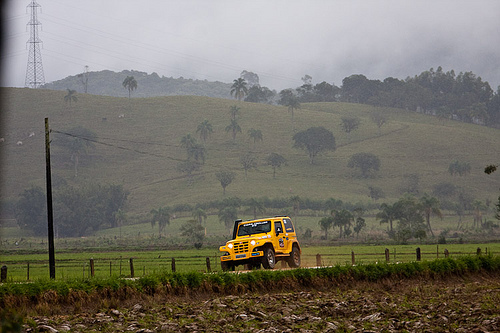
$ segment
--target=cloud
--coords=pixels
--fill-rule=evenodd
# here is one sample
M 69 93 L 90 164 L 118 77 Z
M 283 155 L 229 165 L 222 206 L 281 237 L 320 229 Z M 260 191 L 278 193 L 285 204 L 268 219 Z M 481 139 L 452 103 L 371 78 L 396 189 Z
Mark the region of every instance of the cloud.
M 383 79 L 390 76 L 402 79 L 439 66 L 445 70 L 470 71 L 490 82 L 493 88 L 500 84 L 500 46 L 498 42 L 500 2 L 493 0 L 468 1 L 452 0 L 430 1 L 400 1 L 384 0 L 374 1 L 278 0 L 237 2 L 225 0 L 174 0 L 168 1 L 150 0 L 142 2 L 88 0 L 84 2 L 73 0 L 38 0 L 42 8 L 39 18 L 43 27 L 39 37 L 43 40 L 42 55 L 46 80 L 52 81 L 82 72 L 85 64 L 93 71 L 108 69 L 116 71 L 131 69 L 153 72 L 166 76 L 194 78 L 231 82 L 244 69 L 259 74 L 262 84 L 277 90 L 300 85 L 303 74 L 311 74 L 314 83 L 325 81 L 340 85 L 343 78 L 352 74 L 363 74 L 372 79 Z M 30 17 L 26 13 L 27 2 L 10 0 L 8 10 L 7 48 L 2 55 L 6 70 L 1 83 L 8 86 L 23 86 L 27 60 L 26 41 L 30 38 L 25 26 Z

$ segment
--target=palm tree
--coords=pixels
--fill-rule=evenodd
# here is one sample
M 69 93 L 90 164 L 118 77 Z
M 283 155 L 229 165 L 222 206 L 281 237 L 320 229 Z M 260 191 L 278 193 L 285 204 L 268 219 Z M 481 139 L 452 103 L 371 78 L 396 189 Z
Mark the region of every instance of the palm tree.
M 187 157 L 188 160 L 194 159 L 196 162 L 200 162 L 200 160 L 203 165 L 204 164 L 206 157 L 206 148 L 202 145 L 197 143 L 195 138 L 190 134 L 186 134 L 185 136 L 181 138 L 181 147 L 186 149 Z
M 329 230 L 332 226 L 334 221 L 332 216 L 328 216 L 330 217 L 323 217 L 323 218 L 319 220 L 318 224 L 320 225 L 321 231 L 322 229 L 325 233 L 325 240 L 329 239 L 328 238 L 328 228 Z
M 253 213 L 254 219 L 257 219 L 257 213 L 264 213 L 265 209 L 264 202 L 263 204 L 262 200 L 251 198 L 246 203 L 248 207 L 248 211 Z
M 261 140 L 259 141 L 263 141 L 263 137 L 262 132 L 261 130 L 257 130 L 253 128 L 251 128 L 248 132 L 249 137 L 253 139 L 254 147 L 256 142 L 256 141 Z
M 234 142 L 237 132 L 242 132 L 241 128 L 235 119 L 232 119 L 231 122 L 225 129 L 226 132 L 232 132 L 232 138 Z
M 329 211 L 331 216 L 333 216 L 335 211 L 341 209 L 343 204 L 342 200 L 337 200 L 333 198 L 328 198 L 324 203 L 324 211 L 327 212 Z
M 194 144 L 188 151 L 188 159 L 193 159 L 197 162 L 201 162 L 201 164 L 204 164 L 206 159 L 206 149 L 203 145 L 199 144 Z
M 159 236 L 161 239 L 161 233 L 164 229 L 167 224 L 170 224 L 171 215 L 170 208 L 168 207 L 160 207 L 156 210 L 157 209 L 153 209 L 149 212 L 153 215 L 151 222 L 152 227 L 154 227 L 158 222 L 159 230 Z
M 235 105 L 234 105 L 230 107 L 230 111 L 231 119 L 236 120 L 237 115 L 238 115 L 241 108 L 240 108 Z
M 122 82 L 123 87 L 128 89 L 129 96 L 129 100 L 131 96 L 131 91 L 137 89 L 137 82 L 133 76 L 127 76 L 123 83 Z
M 243 78 L 238 78 L 233 81 L 233 84 L 230 93 L 232 97 L 234 93 L 235 98 L 236 98 L 240 101 L 248 94 L 247 83 Z
M 347 210 L 344 209 L 340 211 L 336 211 L 334 214 L 333 220 L 333 224 L 335 227 L 339 227 L 340 235 L 339 233 L 339 238 L 342 238 L 343 235 L 342 230 L 344 230 L 344 237 L 345 237 L 347 229 L 351 226 L 353 221 L 354 221 L 354 217 L 352 213 Z
M 391 234 L 393 231 L 393 221 L 398 218 L 397 217 L 397 210 L 395 206 L 394 205 L 390 205 L 386 203 L 382 203 L 380 207 L 381 211 L 380 212 L 376 214 L 376 220 L 380 220 L 380 224 L 385 223 L 389 223 Z
M 56 138 L 54 144 L 64 148 L 70 153 L 70 159 L 73 163 L 74 167 L 74 175 L 76 179 L 78 175 L 78 170 L 80 158 L 88 154 L 90 148 L 95 148 L 94 142 L 96 137 L 95 133 L 83 127 L 79 126 L 80 127 L 75 127 L 67 131 L 68 135 L 59 134 Z
M 202 224 L 202 222 L 207 220 L 207 214 L 205 210 L 199 207 L 197 208 L 195 208 L 195 209 L 192 213 L 193 218 L 197 220 L 200 225 Z
M 236 207 L 231 206 L 227 206 L 225 207 L 220 209 L 218 213 L 219 220 L 224 223 L 227 228 L 231 229 L 235 220 L 238 219 L 237 215 L 237 211 Z
M 302 108 L 301 107 L 299 100 L 293 95 L 291 98 L 289 98 L 287 103 L 288 104 L 284 105 L 288 107 L 288 111 L 291 112 L 292 118 L 292 122 L 294 118 L 294 110 Z
M 120 240 L 121 238 L 121 234 L 122 228 L 121 228 L 124 222 L 126 222 L 127 218 L 127 216 L 125 212 L 121 209 L 119 209 L 115 212 L 112 227 L 116 227 L 117 224 L 119 226 L 120 234 Z
M 212 132 L 213 134 L 213 129 L 212 125 L 208 120 L 204 120 L 203 122 L 198 125 L 196 132 L 200 134 L 200 138 L 202 139 L 205 144 L 208 137 L 209 137 Z
M 185 148 L 189 155 L 189 153 L 190 149 L 194 147 L 196 144 L 196 139 L 189 133 L 182 137 L 180 142 L 182 148 Z
M 182 173 L 186 173 L 188 185 L 192 184 L 193 178 L 193 173 L 201 168 L 201 164 L 197 162 L 190 159 L 186 159 L 188 160 L 182 161 L 177 165 L 177 170 Z
M 300 103 L 298 99 L 292 91 L 291 89 L 285 89 L 280 92 L 280 99 L 278 102 L 278 104 L 288 107 L 288 111 L 291 112 L 292 117 L 292 121 L 293 123 L 294 115 L 294 110 L 296 109 L 300 109 Z
M 68 92 L 67 95 L 64 96 L 64 100 L 71 108 L 71 103 L 74 102 L 76 103 L 78 100 L 77 96 L 76 95 L 76 90 L 72 90 L 68 88 L 67 91 Z
M 298 216 L 300 210 L 300 206 L 302 202 L 302 199 L 297 195 L 295 196 L 293 196 L 289 199 L 292 206 L 293 212 L 295 216 Z
M 420 205 L 422 210 L 423 210 L 427 223 L 427 227 L 433 237 L 434 237 L 434 234 L 432 230 L 430 222 L 430 218 L 431 214 L 435 215 L 441 218 L 442 220 L 443 216 L 439 208 L 440 204 L 438 199 L 434 197 L 430 197 L 428 194 L 424 194 L 424 196 L 420 198 Z
M 475 228 L 479 227 L 482 221 L 482 217 L 483 211 L 487 208 L 481 201 L 477 200 L 475 200 L 472 204 L 473 212 L 474 224 L 473 224 Z

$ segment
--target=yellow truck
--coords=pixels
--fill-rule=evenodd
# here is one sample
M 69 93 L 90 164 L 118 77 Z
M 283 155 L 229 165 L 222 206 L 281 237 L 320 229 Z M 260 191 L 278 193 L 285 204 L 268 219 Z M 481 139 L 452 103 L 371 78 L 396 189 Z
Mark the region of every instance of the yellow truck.
M 296 232 L 291 220 L 288 216 L 275 216 L 275 217 L 245 221 L 239 220 L 235 220 L 232 239 L 218 249 L 224 254 L 221 257 L 221 266 L 223 270 L 232 270 L 239 265 L 247 265 L 248 269 L 260 268 L 261 264 L 266 269 L 273 269 L 278 261 L 286 261 L 290 267 L 295 268 L 300 267 L 300 259 L 301 251 Z

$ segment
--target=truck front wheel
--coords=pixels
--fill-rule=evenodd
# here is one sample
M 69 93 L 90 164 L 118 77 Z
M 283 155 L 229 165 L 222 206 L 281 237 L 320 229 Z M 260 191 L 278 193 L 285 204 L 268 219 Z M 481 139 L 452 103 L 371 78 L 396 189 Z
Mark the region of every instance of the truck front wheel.
M 274 269 L 275 265 L 275 254 L 273 249 L 269 247 L 268 247 L 264 249 L 264 254 L 262 264 L 265 269 Z
M 223 261 L 221 263 L 221 267 L 223 271 L 234 271 L 235 267 L 231 262 L 227 262 Z

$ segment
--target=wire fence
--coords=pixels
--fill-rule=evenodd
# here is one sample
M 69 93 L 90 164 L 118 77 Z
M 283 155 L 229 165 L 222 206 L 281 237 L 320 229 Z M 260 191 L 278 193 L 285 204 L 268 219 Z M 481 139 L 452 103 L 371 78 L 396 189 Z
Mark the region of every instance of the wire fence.
M 115 257 L 94 259 L 90 257 L 86 259 L 56 259 L 56 279 L 68 279 L 96 277 L 100 278 L 119 277 L 140 277 L 159 272 L 216 272 L 221 270 L 219 253 L 211 256 L 191 255 L 184 256 L 147 258 L 141 257 Z M 301 254 L 301 267 L 315 267 L 341 265 L 352 265 L 382 262 L 395 263 L 416 261 L 467 255 L 486 254 L 499 255 L 500 253 L 478 248 L 474 252 L 458 251 L 450 252 L 446 249 L 441 252 L 437 246 L 436 251 L 422 251 L 417 247 L 414 252 L 404 251 L 399 252 L 395 249 L 377 253 L 366 253 L 353 251 L 333 254 Z M 48 260 L 14 261 L 7 261 L 2 263 L 1 272 L 1 282 L 13 282 L 30 281 L 47 278 L 49 274 L 49 264 Z M 287 268 L 284 261 L 276 265 L 277 270 Z M 244 271 L 246 267 L 238 266 L 236 271 Z

